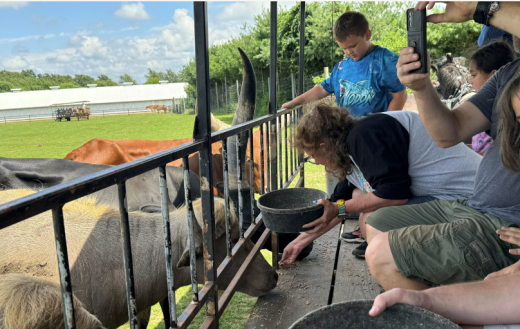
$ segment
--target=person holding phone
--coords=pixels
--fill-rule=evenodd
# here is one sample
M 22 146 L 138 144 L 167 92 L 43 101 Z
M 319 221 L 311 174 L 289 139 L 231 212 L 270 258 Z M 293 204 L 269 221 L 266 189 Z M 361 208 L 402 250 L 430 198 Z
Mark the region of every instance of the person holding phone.
M 422 65 L 411 47 L 405 47 L 401 51 L 397 66 L 397 74 L 402 83 L 413 90 L 421 120 L 435 143 L 442 148 L 449 148 L 483 131 L 490 130 L 494 141 L 486 152 L 478 169 L 473 194 L 466 200 L 448 201 L 438 200 L 418 205 L 384 208 L 376 211 L 367 219 L 367 239 L 369 243 L 366 254 L 367 263 L 374 278 L 386 290 L 398 287 L 416 290 L 426 289 L 435 284 L 445 284 L 481 280 L 489 274 L 510 266 L 519 260 L 519 256 L 510 254 L 509 250 L 519 246 L 500 240 L 494 232 L 503 227 L 518 227 L 520 223 L 520 96 L 516 85 L 520 80 L 517 72 L 520 66 L 520 59 L 515 60 L 498 70 L 475 95 L 451 112 L 439 99 L 429 79 L 429 73 L 419 74 L 409 73 Z M 497 2 L 448 2 L 444 13 L 431 15 L 426 18 L 429 23 L 463 22 L 473 19 L 479 23 L 493 25 L 515 35 L 520 36 L 520 24 L 516 24 L 520 16 L 520 3 Z M 434 7 L 432 2 L 421 2 L 416 5 L 417 10 Z

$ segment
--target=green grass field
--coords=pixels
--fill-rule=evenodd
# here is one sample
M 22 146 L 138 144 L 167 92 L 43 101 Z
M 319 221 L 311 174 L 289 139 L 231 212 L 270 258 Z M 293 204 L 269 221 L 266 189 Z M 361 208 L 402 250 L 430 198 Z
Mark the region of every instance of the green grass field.
M 43 121 L 0 124 L 0 156 L 12 158 L 63 158 L 74 149 L 94 138 L 119 139 L 146 139 L 153 140 L 187 138 L 192 136 L 193 124 L 196 116 L 187 114 L 151 114 L 142 114 L 100 117 L 93 117 L 88 121 L 73 121 L 67 122 Z M 223 315 L 220 322 L 223 329 L 236 329 L 243 328 L 257 299 L 241 293 L 236 293 Z M 305 186 L 325 190 L 324 168 L 307 163 L 305 167 Z M 179 314 L 186 308 L 191 300 L 190 286 L 179 288 L 176 293 L 177 307 Z M 165 328 L 161 310 L 158 304 L 152 308 L 152 314 L 149 328 L 160 329 Z M 204 312 L 200 313 L 188 328 L 198 328 L 202 324 Z M 229 124 L 232 122 L 233 114 L 214 114 L 217 118 Z M 261 250 L 264 257 L 271 263 L 271 253 L 266 250 Z M 127 324 L 119 329 L 130 328 Z M 296 177 L 293 184 L 299 179 Z

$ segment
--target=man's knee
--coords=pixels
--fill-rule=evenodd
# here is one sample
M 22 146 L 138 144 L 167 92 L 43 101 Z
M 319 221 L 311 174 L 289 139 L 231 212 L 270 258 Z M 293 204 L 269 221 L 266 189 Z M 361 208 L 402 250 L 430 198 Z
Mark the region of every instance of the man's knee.
M 369 224 L 366 224 L 365 227 L 366 232 L 366 236 L 365 237 L 368 243 L 370 244 L 373 239 L 378 235 L 382 234 L 383 232 L 378 230 Z
M 381 268 L 390 265 L 394 263 L 389 244 L 388 233 L 381 233 L 374 237 L 370 242 L 366 251 L 365 257 L 368 265 L 373 275 L 375 275 L 374 271 L 377 272 L 381 270 Z

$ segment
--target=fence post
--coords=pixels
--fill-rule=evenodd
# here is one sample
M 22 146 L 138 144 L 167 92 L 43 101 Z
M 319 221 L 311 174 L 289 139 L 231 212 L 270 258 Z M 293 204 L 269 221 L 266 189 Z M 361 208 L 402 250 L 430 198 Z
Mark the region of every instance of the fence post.
M 4 115 L 4 122 L 6 125 L 6 117 Z
M 294 75 L 295 74 L 291 73 L 291 85 L 292 99 L 296 98 L 295 97 L 295 90 L 294 79 Z
M 270 81 L 270 77 L 268 77 L 267 83 L 268 81 L 268 86 L 269 100 L 271 96 L 271 94 Z
M 269 130 L 271 147 L 270 149 L 271 157 L 270 156 L 271 164 L 271 191 L 278 190 L 277 181 L 277 161 L 282 160 L 277 158 L 277 104 L 276 85 L 277 57 L 277 2 L 271 2 L 270 5 L 270 64 L 269 68 L 270 76 L 268 80 L 269 85 L 269 114 L 272 118 Z M 278 236 L 276 232 L 272 232 L 271 240 L 272 250 L 272 265 L 274 269 L 278 269 Z
M 218 94 L 218 86 L 216 81 L 215 83 L 216 99 L 217 105 L 217 109 L 219 109 L 219 105 Z
M 226 114 L 229 110 L 228 103 L 228 95 L 227 84 L 227 80 L 225 76 L 224 87 L 225 96 L 226 106 Z
M 236 80 L 237 92 L 237 101 L 238 103 L 239 95 L 239 85 L 238 80 Z
M 31 123 L 31 116 L 29 114 L 29 120 Z

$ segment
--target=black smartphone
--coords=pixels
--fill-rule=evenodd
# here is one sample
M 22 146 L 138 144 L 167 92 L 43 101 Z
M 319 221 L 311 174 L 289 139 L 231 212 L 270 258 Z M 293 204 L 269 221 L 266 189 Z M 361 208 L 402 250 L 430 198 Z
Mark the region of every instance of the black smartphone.
M 407 33 L 408 47 L 413 47 L 415 52 L 419 55 L 419 60 L 421 63 L 421 67 L 418 69 L 409 72 L 414 73 L 427 73 L 427 52 L 426 25 L 426 9 L 415 11 L 414 8 L 409 8 L 406 13 L 407 21 Z

